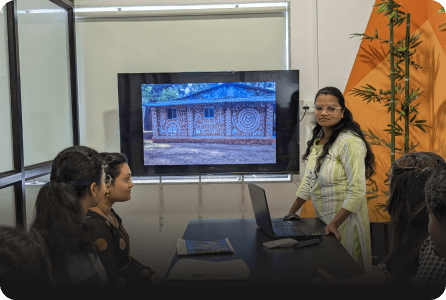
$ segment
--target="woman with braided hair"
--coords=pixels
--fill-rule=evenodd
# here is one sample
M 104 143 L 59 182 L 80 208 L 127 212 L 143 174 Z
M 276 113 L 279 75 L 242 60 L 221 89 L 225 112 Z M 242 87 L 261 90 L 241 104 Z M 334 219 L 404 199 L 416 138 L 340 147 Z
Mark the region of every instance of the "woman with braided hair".
M 405 155 L 393 162 L 390 173 L 389 190 L 389 196 L 386 207 L 390 217 L 390 248 L 385 263 L 380 264 L 371 271 L 357 277 L 348 279 L 338 279 L 328 274 L 322 270 L 318 270 L 321 276 L 314 279 L 313 284 L 318 285 L 360 287 L 368 286 L 413 287 L 442 286 L 443 290 L 446 283 L 446 257 L 444 242 L 438 238 L 438 232 L 446 232 L 433 227 L 441 224 L 446 227 L 445 201 L 446 191 L 446 164 L 442 157 L 430 152 L 413 152 Z M 437 223 L 437 219 L 429 221 L 435 215 L 444 223 Z M 445 187 L 438 190 L 439 182 Z M 421 289 L 408 289 L 411 293 Z M 398 293 L 402 293 L 405 289 L 398 289 Z M 432 241 L 437 242 L 434 250 Z M 437 169 L 442 170 L 443 173 L 438 173 Z M 432 272 L 425 271 L 434 268 Z
M 326 87 L 318 91 L 315 98 L 315 113 L 316 121 L 312 137 L 308 142 L 303 158 L 308 160 L 305 174 L 296 193 L 297 198 L 289 211 L 289 215 L 295 214 L 305 202 L 311 199 L 317 217 L 326 224 L 325 233 L 335 235 L 348 252 L 365 271 L 370 270 L 372 263 L 369 220 L 366 196 L 366 179 L 371 177 L 374 173 L 375 167 L 374 155 L 359 126 L 353 119 L 352 113 L 345 105 L 345 101 L 341 92 L 336 87 Z
M 111 184 L 105 198 L 96 206 L 91 208 L 87 214 L 87 221 L 94 229 L 94 236 L 96 249 L 107 274 L 108 282 L 108 286 L 129 287 L 139 287 L 143 288 L 157 286 L 163 282 L 153 270 L 149 267 L 142 264 L 131 255 L 129 236 L 123 225 L 122 220 L 112 207 L 116 203 L 122 203 L 131 200 L 131 190 L 133 186 L 131 171 L 124 156 L 119 153 L 101 153 L 101 156 L 107 165 L 105 171 L 111 178 Z
M 106 273 L 94 249 L 91 227 L 86 223 L 86 214 L 89 208 L 98 205 L 108 191 L 109 182 L 106 184 L 106 175 L 104 171 L 105 166 L 98 152 L 85 146 L 74 146 L 61 151 L 53 161 L 50 179 L 40 190 L 35 203 L 34 218 L 31 228 L 41 235 L 49 251 L 49 256 L 52 266 L 52 276 L 57 286 L 76 286 L 80 285 L 95 286 L 105 286 L 107 282 Z

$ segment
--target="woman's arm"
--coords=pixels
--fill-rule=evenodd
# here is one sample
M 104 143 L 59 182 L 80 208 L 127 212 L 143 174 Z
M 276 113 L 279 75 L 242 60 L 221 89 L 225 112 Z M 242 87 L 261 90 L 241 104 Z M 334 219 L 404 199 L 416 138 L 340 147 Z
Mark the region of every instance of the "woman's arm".
M 357 213 L 361 206 L 366 205 L 366 188 L 365 165 L 366 148 L 361 140 L 354 138 L 350 138 L 345 140 L 341 150 L 339 159 L 345 172 L 348 188 L 348 192 L 342 207 L 343 208 L 353 213 Z
M 133 257 L 132 256 L 132 261 L 135 266 L 139 271 L 140 275 L 146 280 L 147 280 L 151 283 L 156 286 L 158 286 L 162 284 L 164 279 L 159 277 L 150 267 L 145 266 L 138 261 Z
M 340 240 L 341 240 L 341 236 L 337 229 L 341 224 L 342 226 L 343 222 L 353 213 L 343 208 L 341 208 L 341 209 L 332 221 L 325 228 L 325 232 L 327 236 L 330 232 L 332 233 Z
M 306 201 L 310 200 L 311 184 L 311 177 L 310 175 L 311 171 L 307 164 L 307 166 L 303 177 L 296 193 L 296 199 L 289 211 L 289 214 L 295 214 L 303 205 Z
M 307 201 L 300 198 L 298 196 L 295 201 L 289 211 L 289 214 L 295 214 L 303 205 L 303 204 Z
M 325 227 L 326 234 L 333 233 L 341 241 L 341 236 L 337 230 L 352 213 L 357 212 L 362 205 L 366 205 L 365 196 L 366 190 L 365 167 L 364 159 L 366 154 L 366 149 L 362 142 L 357 139 L 347 138 L 341 147 L 339 159 L 345 172 L 348 186 L 348 193 L 341 209 L 330 223 Z

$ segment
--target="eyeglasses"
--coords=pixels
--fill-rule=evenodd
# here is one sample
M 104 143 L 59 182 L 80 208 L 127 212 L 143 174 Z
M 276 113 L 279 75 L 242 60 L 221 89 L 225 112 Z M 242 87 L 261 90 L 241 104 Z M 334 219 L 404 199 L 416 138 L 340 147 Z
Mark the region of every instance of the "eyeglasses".
M 314 108 L 315 111 L 318 112 L 323 112 L 325 109 L 328 114 L 332 114 L 336 112 L 336 110 L 341 109 L 342 109 L 342 107 L 338 107 L 331 105 L 324 107 L 320 105 L 316 105 Z
M 113 179 L 110 175 L 106 175 L 106 180 L 105 178 L 104 182 L 107 188 L 110 186 L 113 180 Z

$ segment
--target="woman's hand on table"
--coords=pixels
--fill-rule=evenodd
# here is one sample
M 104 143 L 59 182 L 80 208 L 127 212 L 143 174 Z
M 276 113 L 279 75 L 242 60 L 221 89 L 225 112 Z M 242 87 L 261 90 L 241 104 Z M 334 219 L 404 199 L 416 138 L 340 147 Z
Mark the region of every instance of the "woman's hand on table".
M 334 234 L 339 241 L 341 240 L 341 236 L 336 227 L 333 223 L 329 223 L 328 226 L 325 227 L 325 234 L 327 235 L 331 233 Z

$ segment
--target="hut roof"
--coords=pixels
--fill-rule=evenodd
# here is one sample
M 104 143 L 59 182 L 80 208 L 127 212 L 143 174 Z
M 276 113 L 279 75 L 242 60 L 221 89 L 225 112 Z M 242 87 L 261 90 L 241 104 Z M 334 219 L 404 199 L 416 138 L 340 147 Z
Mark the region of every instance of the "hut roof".
M 231 98 L 209 99 L 187 100 L 177 100 L 161 102 L 153 102 L 144 104 L 144 106 L 156 107 L 169 106 L 183 105 L 200 104 L 208 104 L 225 103 L 248 102 L 274 102 L 275 98 L 273 97 L 257 97 L 255 98 Z
M 275 101 L 275 91 L 273 90 L 235 83 L 225 83 L 184 97 L 162 102 L 153 102 L 145 103 L 144 106 L 156 107 L 165 106 L 200 104 L 228 103 L 245 102 L 271 102 Z

